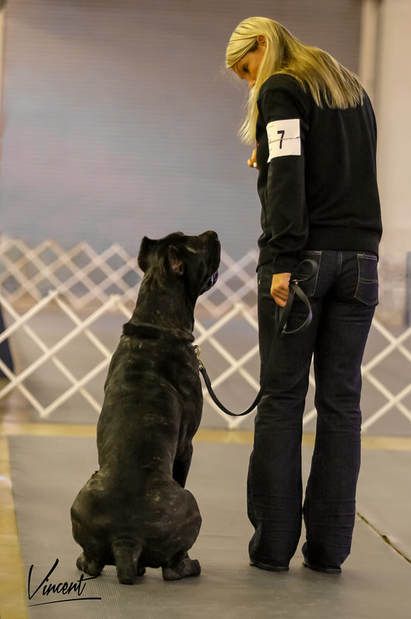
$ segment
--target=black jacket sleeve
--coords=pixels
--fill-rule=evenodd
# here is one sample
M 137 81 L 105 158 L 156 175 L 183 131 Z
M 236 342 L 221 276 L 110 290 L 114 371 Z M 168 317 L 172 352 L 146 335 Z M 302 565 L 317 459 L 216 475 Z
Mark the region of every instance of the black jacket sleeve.
M 298 262 L 298 252 L 304 248 L 308 237 L 308 218 L 305 189 L 305 163 L 304 148 L 308 125 L 302 108 L 295 94 L 297 87 L 290 89 L 285 82 L 278 80 L 262 91 L 259 109 L 268 134 L 269 150 L 267 179 L 266 207 L 269 226 L 271 230 L 271 238 L 268 243 L 271 249 L 273 258 L 273 273 L 291 272 Z

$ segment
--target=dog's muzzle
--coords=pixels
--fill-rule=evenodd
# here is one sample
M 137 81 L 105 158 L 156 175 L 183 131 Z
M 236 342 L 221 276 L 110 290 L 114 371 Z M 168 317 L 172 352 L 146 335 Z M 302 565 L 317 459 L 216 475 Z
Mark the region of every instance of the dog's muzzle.
M 210 278 L 206 281 L 201 289 L 199 294 L 202 294 L 209 290 L 216 282 L 218 278 L 218 271 L 216 271 L 216 272 L 212 274 Z

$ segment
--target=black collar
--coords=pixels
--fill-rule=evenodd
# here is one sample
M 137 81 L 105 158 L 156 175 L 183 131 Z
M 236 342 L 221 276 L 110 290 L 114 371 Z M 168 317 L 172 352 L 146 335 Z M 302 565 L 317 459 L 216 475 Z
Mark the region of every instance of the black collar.
M 185 342 L 193 342 L 195 338 L 192 333 L 187 330 L 178 328 L 170 328 L 157 325 L 150 323 L 137 323 L 128 322 L 123 325 L 123 334 L 131 337 L 150 338 L 169 338 L 181 340 Z

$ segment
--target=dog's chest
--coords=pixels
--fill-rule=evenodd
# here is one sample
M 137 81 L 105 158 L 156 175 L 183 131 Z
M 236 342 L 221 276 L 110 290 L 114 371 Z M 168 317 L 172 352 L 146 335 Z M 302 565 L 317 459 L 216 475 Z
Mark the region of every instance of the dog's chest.
M 117 363 L 113 363 L 112 371 L 115 375 L 120 368 L 126 383 L 136 383 L 139 376 L 139 382 L 144 376 L 157 378 L 159 387 L 166 385 L 170 386 L 176 390 L 185 404 L 195 403 L 199 407 L 202 403 L 202 394 L 198 366 L 198 360 L 192 347 L 185 344 L 177 344 L 173 342 L 165 341 L 161 338 L 157 339 L 131 338 L 126 337 L 120 343 L 115 355 Z

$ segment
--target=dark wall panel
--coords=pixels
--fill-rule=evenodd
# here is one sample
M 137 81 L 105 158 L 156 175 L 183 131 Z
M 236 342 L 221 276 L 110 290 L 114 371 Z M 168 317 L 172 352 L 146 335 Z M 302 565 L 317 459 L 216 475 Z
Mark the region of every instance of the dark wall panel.
M 226 250 L 237 258 L 254 246 L 259 232 L 259 204 L 255 189 L 256 173 L 245 165 L 250 149 L 239 142 L 236 133 L 241 122 L 247 86 L 223 69 L 225 45 L 230 32 L 240 20 L 252 14 L 270 16 L 282 22 L 305 42 L 324 47 L 356 71 L 357 67 L 361 3 L 356 0 L 221 1 L 186 0 L 8 0 L 4 103 L 5 125 L 1 171 L 1 229 L 5 234 L 20 236 L 35 243 L 51 236 L 67 246 L 84 239 L 99 249 L 117 241 L 134 253 L 137 241 L 144 233 L 155 237 L 176 229 L 194 233 L 212 227 L 220 232 Z

